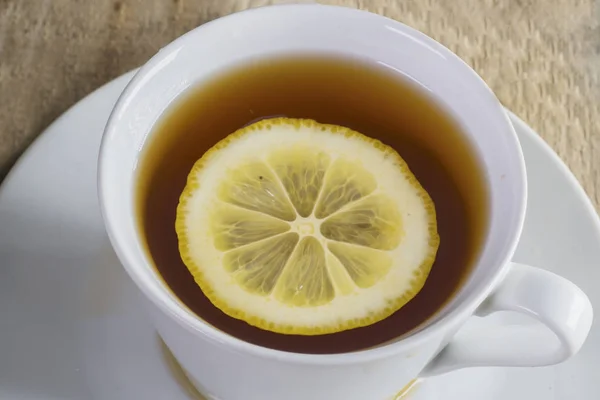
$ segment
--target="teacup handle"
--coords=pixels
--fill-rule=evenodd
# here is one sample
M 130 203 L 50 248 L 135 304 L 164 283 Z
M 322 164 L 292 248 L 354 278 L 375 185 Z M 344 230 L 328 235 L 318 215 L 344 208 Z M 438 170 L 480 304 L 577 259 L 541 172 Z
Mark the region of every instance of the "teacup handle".
M 459 330 L 457 334 L 441 352 L 422 371 L 421 376 L 432 376 L 467 367 L 492 366 L 510 366 L 521 367 L 544 366 L 560 363 L 577 353 L 583 344 L 590 330 L 593 318 L 593 311 L 590 301 L 580 288 L 568 280 L 548 271 L 522 264 L 512 263 L 509 272 L 503 281 L 475 312 L 476 316 L 485 316 L 498 311 L 512 311 L 524 314 L 538 320 L 541 324 L 523 326 L 499 324 L 492 327 Z

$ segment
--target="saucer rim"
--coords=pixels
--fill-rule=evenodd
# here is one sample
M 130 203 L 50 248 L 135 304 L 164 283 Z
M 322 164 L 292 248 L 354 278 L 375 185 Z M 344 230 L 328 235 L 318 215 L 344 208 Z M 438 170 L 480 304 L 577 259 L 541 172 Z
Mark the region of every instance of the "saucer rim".
M 16 189 L 13 183 L 17 183 L 14 179 L 21 169 L 23 165 L 28 164 L 31 159 L 36 157 L 39 149 L 47 145 L 48 141 L 54 141 L 57 132 L 54 127 L 60 125 L 64 120 L 68 120 L 73 112 L 83 107 L 89 107 L 86 100 L 93 96 L 105 91 L 106 87 L 121 83 L 126 81 L 128 75 L 132 76 L 136 71 L 132 71 L 118 77 L 102 86 L 82 99 L 66 111 L 43 131 L 27 150 L 23 153 L 8 174 L 0 187 L 0 203 L 4 200 L 5 191 Z M 513 113 L 508 110 L 506 110 L 512 121 L 515 125 L 515 129 L 521 133 L 527 135 L 544 154 L 544 156 L 550 154 L 550 159 L 554 165 L 560 165 L 558 167 L 565 178 L 565 182 L 572 188 L 574 193 L 579 200 L 585 199 L 581 204 L 586 209 L 581 211 L 589 217 L 593 217 L 589 221 L 596 231 L 600 233 L 600 219 L 595 209 L 591 200 L 573 174 L 566 165 L 547 143 L 528 125 L 521 119 Z M 561 398 L 559 394 L 557 398 Z

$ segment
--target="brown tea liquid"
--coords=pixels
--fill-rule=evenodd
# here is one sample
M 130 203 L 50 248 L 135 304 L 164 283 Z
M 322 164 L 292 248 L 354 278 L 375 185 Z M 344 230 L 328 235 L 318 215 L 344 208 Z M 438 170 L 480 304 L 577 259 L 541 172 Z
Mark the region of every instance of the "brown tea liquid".
M 184 304 L 201 318 L 224 332 L 249 342 L 271 348 L 304 353 L 336 353 L 360 350 L 381 344 L 403 335 L 421 324 L 438 311 L 456 293 L 467 276 L 478 253 L 487 229 L 487 190 L 474 152 L 462 136 L 456 123 L 414 83 L 383 67 L 351 59 L 318 56 L 314 55 L 269 59 L 248 62 L 221 73 L 189 90 L 166 111 L 147 141 L 138 170 L 139 176 L 137 193 L 140 229 L 156 268 L 169 287 Z M 328 335 L 314 336 L 285 335 L 261 330 L 223 314 L 205 297 L 179 256 L 175 227 L 176 208 L 188 174 L 195 161 L 217 142 L 245 125 L 260 119 L 275 116 L 315 119 L 319 122 L 346 126 L 390 145 L 402 156 L 435 203 L 440 241 L 437 257 L 424 287 L 416 297 L 389 318 L 370 326 Z

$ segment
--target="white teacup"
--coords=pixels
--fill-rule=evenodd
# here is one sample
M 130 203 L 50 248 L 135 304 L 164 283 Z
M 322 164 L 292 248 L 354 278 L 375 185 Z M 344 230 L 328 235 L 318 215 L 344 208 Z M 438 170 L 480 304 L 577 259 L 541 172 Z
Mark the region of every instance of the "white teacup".
M 190 377 L 209 399 L 234 400 L 382 400 L 389 399 L 415 377 L 433 375 L 469 366 L 541 366 L 562 362 L 577 352 L 583 344 L 592 323 L 592 307 L 584 293 L 572 283 L 547 271 L 511 262 L 523 225 L 527 193 L 524 161 L 517 137 L 498 100 L 474 71 L 447 49 L 428 37 L 395 21 L 357 10 L 317 5 L 286 5 L 260 8 L 231 15 L 203 25 L 169 44 L 141 68 L 121 96 L 106 127 L 99 159 L 99 191 L 103 215 L 111 241 L 126 270 L 144 294 L 156 329 Z M 194 315 L 167 289 L 155 270 L 141 243 L 134 212 L 135 172 L 141 149 L 159 116 L 185 89 L 216 71 L 251 58 L 302 52 L 338 54 L 367 59 L 385 64 L 401 74 L 417 81 L 442 102 L 462 126 L 464 133 L 480 154 L 490 194 L 489 231 L 476 266 L 468 280 L 456 296 L 417 332 L 380 347 L 346 354 L 313 355 L 282 352 L 247 343 L 220 331 Z M 469 317 L 504 310 L 526 314 L 540 322 L 526 326 L 500 326 L 457 332 Z

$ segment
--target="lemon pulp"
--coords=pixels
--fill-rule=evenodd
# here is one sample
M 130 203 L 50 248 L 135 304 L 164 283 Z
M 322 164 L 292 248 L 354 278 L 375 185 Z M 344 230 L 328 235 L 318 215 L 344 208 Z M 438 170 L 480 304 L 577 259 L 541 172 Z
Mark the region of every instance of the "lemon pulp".
M 235 132 L 211 148 L 192 168 L 177 209 L 176 226 L 181 257 L 202 290 L 214 305 L 227 314 L 263 329 L 281 333 L 310 335 L 331 333 L 372 324 L 394 313 L 414 297 L 423 286 L 433 263 L 439 243 L 433 202 L 398 154 L 390 147 L 347 128 L 322 124 L 306 119 L 276 118 L 259 121 Z

